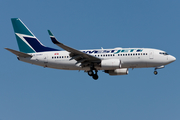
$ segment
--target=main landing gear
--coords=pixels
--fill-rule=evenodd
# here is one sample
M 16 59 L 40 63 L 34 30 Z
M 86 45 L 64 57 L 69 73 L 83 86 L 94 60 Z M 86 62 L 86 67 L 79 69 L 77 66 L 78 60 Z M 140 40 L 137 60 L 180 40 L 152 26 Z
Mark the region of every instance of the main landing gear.
M 93 68 L 92 70 L 88 71 L 88 75 L 91 76 L 92 76 L 93 79 L 96 80 L 98 79 L 97 71 L 98 72 L 95 68 L 93 72 Z M 95 72 L 94 73 L 94 71 L 95 71 Z

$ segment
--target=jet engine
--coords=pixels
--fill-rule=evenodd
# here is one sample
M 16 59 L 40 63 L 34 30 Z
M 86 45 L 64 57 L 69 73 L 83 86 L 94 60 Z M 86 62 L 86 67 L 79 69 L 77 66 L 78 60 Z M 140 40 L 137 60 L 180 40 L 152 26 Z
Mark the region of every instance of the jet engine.
M 102 60 L 101 63 L 101 68 L 107 70 L 117 69 L 121 67 L 121 63 L 119 59 L 104 59 L 106 60 Z
M 128 68 L 120 68 L 122 69 L 109 70 L 105 70 L 104 72 L 109 74 L 110 75 L 127 75 L 128 73 Z

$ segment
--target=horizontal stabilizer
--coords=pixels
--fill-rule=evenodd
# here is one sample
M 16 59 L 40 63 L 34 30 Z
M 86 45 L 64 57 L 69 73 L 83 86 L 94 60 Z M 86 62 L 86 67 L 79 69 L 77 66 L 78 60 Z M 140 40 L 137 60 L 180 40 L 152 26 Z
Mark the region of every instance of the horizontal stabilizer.
M 4 48 L 17 56 L 22 57 L 31 57 L 33 56 L 22 52 L 20 52 L 12 49 L 6 48 Z

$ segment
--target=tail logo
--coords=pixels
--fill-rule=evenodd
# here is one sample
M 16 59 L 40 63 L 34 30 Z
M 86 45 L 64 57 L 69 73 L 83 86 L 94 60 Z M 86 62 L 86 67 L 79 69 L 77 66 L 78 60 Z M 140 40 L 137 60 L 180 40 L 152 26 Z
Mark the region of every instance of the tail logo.
M 24 53 L 32 53 L 39 52 L 54 51 L 59 51 L 59 50 L 48 47 L 45 47 L 34 35 L 27 27 L 19 18 L 12 18 L 11 20 L 12 22 L 15 34 L 19 48 L 20 51 Z
M 17 40 L 19 47 L 20 51 L 26 53 L 34 53 L 35 51 L 32 47 L 27 41 L 25 38 L 28 38 L 37 39 L 33 36 L 25 35 L 17 33 L 15 33 L 17 38 Z

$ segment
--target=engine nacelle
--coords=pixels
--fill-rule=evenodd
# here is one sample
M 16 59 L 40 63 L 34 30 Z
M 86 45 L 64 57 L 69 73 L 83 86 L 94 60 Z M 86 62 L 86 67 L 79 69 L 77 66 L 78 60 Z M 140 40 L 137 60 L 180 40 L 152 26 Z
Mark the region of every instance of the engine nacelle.
M 120 60 L 118 59 L 105 59 L 107 60 L 102 60 L 101 63 L 102 70 L 103 69 L 109 70 L 116 69 L 120 68 L 121 64 Z
M 105 70 L 105 73 L 108 73 L 110 75 L 127 75 L 128 73 L 128 68 L 120 68 L 122 69 L 109 70 Z

